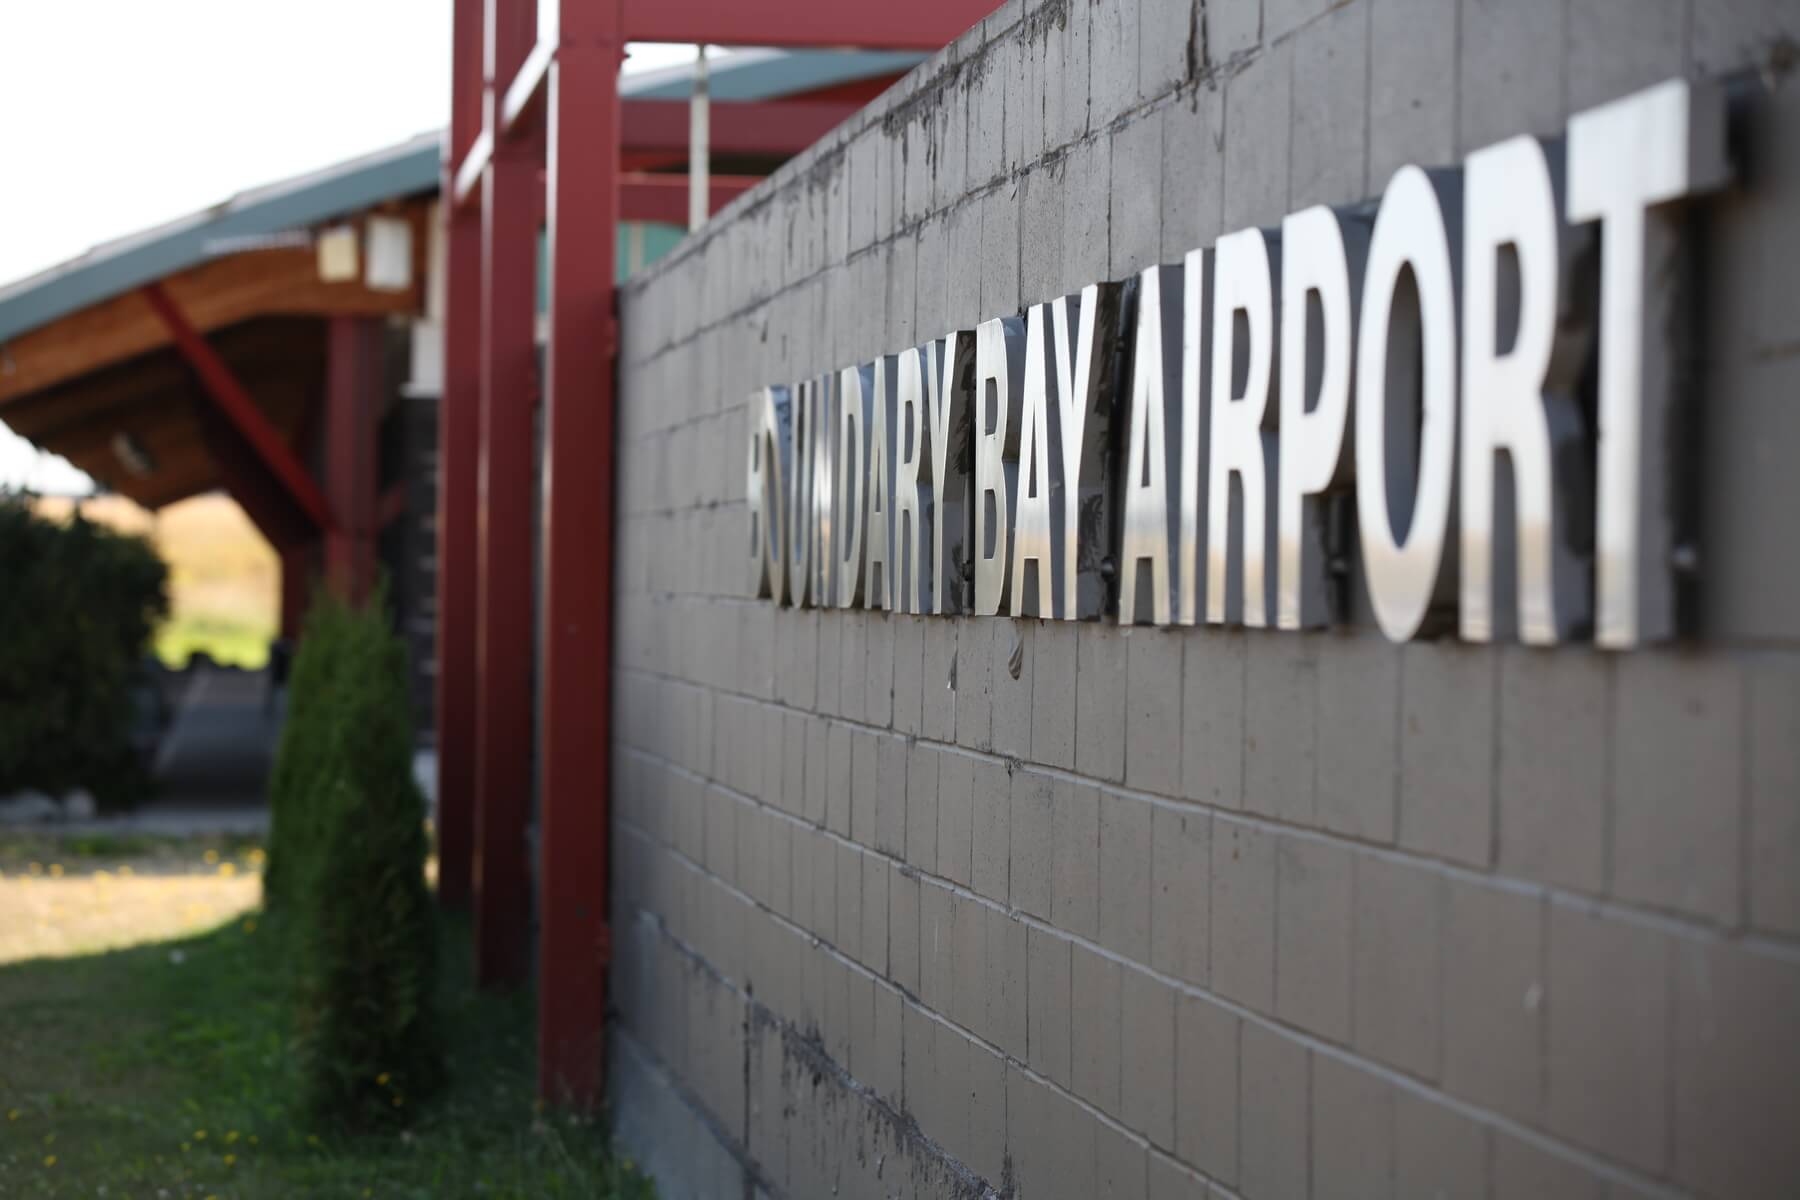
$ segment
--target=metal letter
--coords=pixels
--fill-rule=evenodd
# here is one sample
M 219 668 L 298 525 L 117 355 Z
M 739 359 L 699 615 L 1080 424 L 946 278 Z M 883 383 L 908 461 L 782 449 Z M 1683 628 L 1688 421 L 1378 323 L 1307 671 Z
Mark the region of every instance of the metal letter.
M 1197 248 L 1185 254 L 1183 274 L 1179 515 L 1177 546 L 1177 623 L 1190 626 L 1197 622 L 1204 581 L 1199 569 L 1201 529 L 1207 524 L 1208 494 L 1202 487 L 1209 455 L 1209 428 L 1203 413 L 1202 399 L 1211 358 L 1207 341 L 1211 312 L 1208 284 L 1211 270 L 1211 252 Z
M 1163 626 L 1170 622 L 1173 580 L 1169 559 L 1175 551 L 1171 516 L 1176 500 L 1182 415 L 1179 398 L 1180 354 L 1175 350 L 1181 318 L 1182 267 L 1154 266 L 1141 271 L 1136 310 L 1136 341 L 1133 362 L 1130 419 L 1127 446 L 1121 562 L 1119 623 L 1124 624 L 1147 621 Z M 1138 592 L 1139 573 L 1147 568 L 1150 578 L 1148 589 Z
M 1724 102 L 1719 88 L 1672 80 L 1570 118 L 1567 148 L 1567 218 L 1572 222 L 1601 221 L 1597 611 L 1597 643 L 1619 649 L 1674 635 L 1676 614 L 1672 570 L 1676 537 L 1674 483 L 1666 464 L 1679 396 L 1676 354 L 1681 350 L 1667 334 L 1679 324 L 1678 243 L 1676 221 L 1663 206 L 1688 195 L 1722 186 L 1729 180 Z
M 816 394 L 814 381 L 804 381 L 794 389 L 791 414 L 787 425 L 789 470 L 787 479 L 786 576 L 788 603 L 796 608 L 811 606 L 812 553 L 815 540 L 815 513 L 812 497 L 814 482 L 814 446 L 816 438 Z
M 833 561 L 836 574 L 835 603 L 843 609 L 863 604 L 864 564 L 862 547 L 869 488 L 869 422 L 872 381 L 868 368 L 846 367 L 838 372 L 839 433 L 836 472 L 838 503 L 839 556 Z
M 1247 229 L 1220 238 L 1214 249 L 1214 268 L 1207 547 L 1207 623 L 1241 622 L 1254 628 L 1267 625 L 1266 561 L 1268 536 L 1267 501 L 1275 472 L 1273 418 L 1268 401 L 1274 369 L 1274 325 L 1276 318 L 1272 271 L 1281 249 L 1260 229 Z M 1232 475 L 1239 480 L 1239 588 L 1229 587 Z M 1234 375 L 1238 362 L 1244 363 L 1244 393 L 1234 395 Z M 1245 337 L 1238 345 L 1236 315 L 1244 315 Z
M 1063 619 L 1092 619 L 1104 613 L 1110 582 L 1105 568 L 1113 553 L 1113 517 L 1112 440 L 1118 373 L 1122 286 L 1117 284 L 1088 285 L 1078 295 L 1052 301 L 1048 306 L 1053 316 L 1056 404 L 1051 408 L 1061 460 L 1060 498 L 1052 504 L 1061 511 L 1061 594 L 1056 600 L 1056 615 Z
M 1573 534 L 1571 511 L 1585 512 L 1584 429 L 1575 396 L 1581 356 L 1558 343 L 1562 275 L 1558 191 L 1544 148 L 1535 138 L 1516 137 L 1473 153 L 1465 160 L 1464 266 L 1460 467 L 1460 635 L 1480 643 L 1516 633 L 1528 644 L 1550 645 L 1570 636 L 1589 615 L 1587 579 Z M 1496 458 L 1503 450 L 1510 466 L 1510 519 L 1496 526 Z M 1509 568 L 1516 573 L 1516 606 L 1496 589 L 1495 572 Z M 1517 273 L 1502 275 L 1501 255 L 1510 246 Z M 1514 331 L 1509 350 L 1501 350 L 1503 323 Z
M 873 378 L 867 483 L 867 530 L 864 540 L 865 605 L 870 608 L 892 609 L 894 600 L 892 569 L 893 514 L 894 510 L 893 461 L 889 431 L 894 421 L 896 393 L 895 356 L 883 356 L 867 369 Z
M 782 508 L 785 498 L 783 460 L 785 445 L 778 422 L 776 389 L 765 387 L 752 392 L 746 422 L 749 428 L 746 502 L 750 529 L 749 546 L 752 595 L 758 598 L 773 597 L 778 604 L 783 598 L 786 555 L 782 542 Z
M 1320 627 L 1330 623 L 1324 512 L 1318 496 L 1349 481 L 1351 460 L 1342 450 L 1349 412 L 1356 291 L 1367 250 L 1367 229 L 1363 222 L 1348 223 L 1329 207 L 1314 206 L 1285 218 L 1282 231 L 1279 460 L 1277 519 L 1277 626 L 1287 630 Z M 1316 347 L 1311 344 L 1308 296 L 1317 296 L 1321 323 Z M 1309 411 L 1308 402 L 1315 367 L 1318 381 L 1315 402 Z
M 1016 490 L 1023 367 L 1024 323 L 1017 318 L 997 318 L 982 323 L 976 331 L 977 425 L 975 445 L 975 614 L 995 615 L 1007 607 L 1012 580 L 1009 541 L 1011 523 L 1010 498 Z
M 1049 618 L 1065 616 L 1059 585 L 1064 573 L 1059 568 L 1065 547 L 1051 532 L 1064 525 L 1066 497 L 1072 494 L 1059 480 L 1053 488 L 1050 466 L 1053 456 L 1060 464 L 1064 458 L 1060 444 L 1052 451 L 1058 430 L 1052 422 L 1048 388 L 1051 372 L 1047 329 L 1051 304 L 1032 305 L 1027 314 L 1026 325 L 1022 419 L 1013 534 L 1013 557 L 1010 613 L 1014 616 Z
M 1446 600 L 1440 574 L 1453 498 L 1456 403 L 1456 267 L 1446 215 L 1461 211 L 1455 173 L 1432 173 L 1408 164 L 1395 172 L 1384 193 L 1369 249 L 1357 346 L 1355 450 L 1359 530 L 1369 593 L 1378 623 L 1390 641 L 1404 642 L 1418 632 L 1434 602 Z M 1411 441 L 1410 403 L 1389 404 L 1389 326 L 1403 323 L 1402 332 L 1417 332 L 1421 351 L 1421 403 L 1416 480 L 1409 479 L 1405 462 L 1389 461 L 1390 442 L 1404 453 Z M 1418 313 L 1396 312 L 1396 296 L 1403 272 L 1409 269 L 1417 285 Z
M 891 548 L 895 611 L 918 614 L 932 611 L 932 573 L 927 564 L 931 561 L 932 533 L 932 461 L 927 449 L 929 427 L 925 388 L 932 373 L 925 348 L 903 350 L 898 359 L 895 437 L 897 466 L 893 526 L 896 540 Z
M 965 330 L 928 345 L 929 373 L 927 399 L 930 410 L 930 448 L 934 492 L 931 589 L 935 614 L 960 613 L 967 607 L 968 584 L 972 582 L 970 498 L 971 436 L 970 410 L 974 392 L 974 336 Z
M 834 548 L 836 501 L 835 491 L 837 438 L 832 435 L 837 426 L 837 397 L 832 375 L 824 375 L 813 384 L 814 404 L 813 462 L 814 478 L 812 497 L 814 543 L 813 553 L 813 575 L 810 588 L 814 607 L 829 607 L 835 603 L 836 563 Z

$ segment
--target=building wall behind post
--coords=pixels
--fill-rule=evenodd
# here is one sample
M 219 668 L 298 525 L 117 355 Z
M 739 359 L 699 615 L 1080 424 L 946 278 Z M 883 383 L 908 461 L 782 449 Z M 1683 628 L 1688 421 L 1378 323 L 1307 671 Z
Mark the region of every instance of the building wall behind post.
M 1011 2 L 628 285 L 622 303 L 612 1104 L 621 1138 L 675 1196 L 1521 1196 L 1775 1196 L 1800 1188 L 1800 573 L 1800 401 L 1800 84 L 1790 70 L 1800 10 L 1777 0 L 1152 0 Z M 1382 640 L 1366 614 L 1330 633 L 1223 632 L 783 609 L 745 595 L 744 397 L 1135 271 L 1311 203 L 1375 196 L 1399 164 L 1455 165 L 1467 151 L 1520 132 L 1559 137 L 1570 113 L 1666 78 L 1739 75 L 1757 92 L 1739 125 L 1745 186 L 1701 206 L 1700 396 L 1702 633 L 1691 645 L 1618 654 Z

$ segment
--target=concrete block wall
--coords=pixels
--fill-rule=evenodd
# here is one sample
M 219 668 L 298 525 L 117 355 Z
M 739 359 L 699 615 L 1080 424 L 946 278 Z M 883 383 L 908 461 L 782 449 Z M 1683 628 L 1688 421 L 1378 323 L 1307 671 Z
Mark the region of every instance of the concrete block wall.
M 1013 0 L 629 285 L 622 303 L 612 1093 L 619 1134 L 673 1196 L 1356 1197 L 1746 1197 L 1800 1195 L 1800 539 L 1800 283 L 1800 7 L 1778 0 Z M 1740 78 L 1748 91 L 1738 128 L 1745 183 L 1700 210 L 1705 294 L 1699 321 L 1702 630 L 1690 645 L 1620 654 L 1381 640 L 1362 603 L 1350 628 L 1308 635 L 785 610 L 745 596 L 744 400 L 750 389 L 848 365 L 1153 263 L 1304 205 L 1370 197 L 1401 163 L 1446 164 L 1499 137 L 1559 133 L 1570 112 L 1677 74 Z

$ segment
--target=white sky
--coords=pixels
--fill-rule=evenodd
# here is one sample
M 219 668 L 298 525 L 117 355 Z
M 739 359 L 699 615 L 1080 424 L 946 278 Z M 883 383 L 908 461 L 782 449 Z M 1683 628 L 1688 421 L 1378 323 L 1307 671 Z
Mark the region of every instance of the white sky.
M 249 187 L 309 171 L 441 126 L 447 121 L 451 0 L 52 0 L 48 3 L 0 3 L 0 225 L 0 286 L 62 262 L 103 241 L 194 212 Z M 54 492 L 90 490 L 88 478 L 57 457 L 44 456 L 0 424 L 0 485 Z M 692 60 L 692 47 L 635 46 L 627 71 Z

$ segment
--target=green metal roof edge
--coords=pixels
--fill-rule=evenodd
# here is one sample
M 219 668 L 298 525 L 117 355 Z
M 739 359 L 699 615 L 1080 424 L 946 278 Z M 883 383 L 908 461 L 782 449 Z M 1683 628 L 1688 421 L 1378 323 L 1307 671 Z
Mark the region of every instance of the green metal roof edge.
M 440 184 L 440 134 L 434 133 L 320 171 L 241 194 L 219 206 L 95 248 L 73 260 L 0 290 L 0 343 L 102 301 L 206 261 L 216 255 L 209 246 L 220 239 L 250 237 L 300 229 L 398 197 L 435 190 Z
M 312 173 L 247 191 L 207 210 L 97 246 L 74 259 L 0 289 L 0 344 L 88 307 L 214 258 L 213 242 L 302 229 L 395 198 L 437 190 L 441 183 L 441 132 L 434 132 Z M 717 61 L 708 79 L 712 96 L 726 100 L 762 99 L 819 89 L 887 73 L 905 72 L 926 56 L 912 52 L 752 51 Z M 691 90 L 692 70 L 676 67 L 623 83 L 622 93 L 641 98 L 685 98 Z

